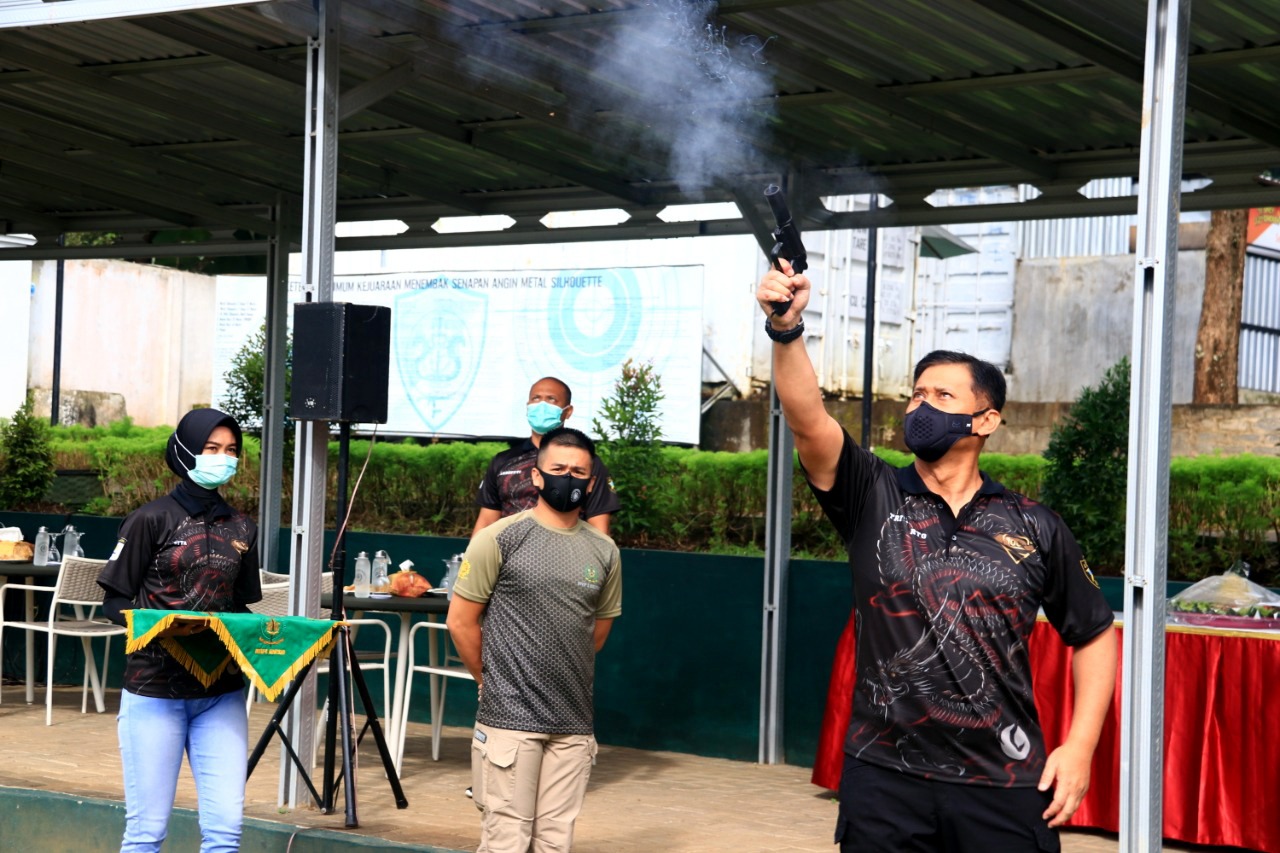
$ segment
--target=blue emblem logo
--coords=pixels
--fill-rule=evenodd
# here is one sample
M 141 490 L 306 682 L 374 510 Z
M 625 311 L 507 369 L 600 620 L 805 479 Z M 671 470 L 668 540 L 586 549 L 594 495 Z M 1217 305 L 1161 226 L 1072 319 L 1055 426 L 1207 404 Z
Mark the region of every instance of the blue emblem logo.
M 398 296 L 393 311 L 393 346 L 406 397 L 430 432 L 447 432 L 446 426 L 462 405 L 477 373 L 486 340 L 488 300 L 485 294 L 455 288 L 447 279 L 439 279 L 431 286 Z
M 602 280 L 590 287 L 558 287 L 552 290 L 547 307 L 547 323 L 552 342 L 561 356 L 572 368 L 590 372 L 610 369 L 624 361 L 637 339 L 643 318 L 639 284 L 631 269 L 590 270 Z M 558 275 L 559 280 L 572 280 L 581 273 L 565 270 Z M 587 327 L 589 322 L 603 319 L 597 328 Z

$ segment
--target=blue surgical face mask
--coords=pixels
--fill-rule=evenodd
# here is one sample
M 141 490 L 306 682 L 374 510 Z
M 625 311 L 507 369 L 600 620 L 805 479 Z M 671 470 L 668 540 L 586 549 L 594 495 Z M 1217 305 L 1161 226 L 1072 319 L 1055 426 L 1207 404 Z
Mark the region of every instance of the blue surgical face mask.
M 534 403 L 530 403 L 527 408 L 527 419 L 532 430 L 541 436 L 562 425 L 563 417 L 563 409 L 544 401 L 539 401 Z
M 189 470 L 189 478 L 199 486 L 209 489 L 216 489 L 230 480 L 236 472 L 238 467 L 238 461 L 236 457 L 225 454 L 202 454 L 195 457 L 195 467 Z

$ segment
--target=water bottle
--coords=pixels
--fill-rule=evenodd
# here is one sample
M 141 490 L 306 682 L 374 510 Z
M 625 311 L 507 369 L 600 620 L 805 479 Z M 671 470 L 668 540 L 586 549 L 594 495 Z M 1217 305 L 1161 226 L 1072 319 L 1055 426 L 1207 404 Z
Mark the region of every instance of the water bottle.
M 375 553 L 372 563 L 371 598 L 391 598 L 391 588 L 388 573 L 390 558 L 386 550 L 380 550 Z
M 44 566 L 48 564 L 49 560 L 50 544 L 50 535 L 45 526 L 41 526 L 36 534 L 34 544 L 34 549 L 33 564 L 37 566 Z
M 447 568 L 447 572 L 444 578 L 441 582 L 441 586 L 446 589 L 448 601 L 452 599 L 463 556 L 462 554 L 456 554 L 450 559 L 445 561 Z
M 84 557 L 84 552 L 81 543 L 82 536 L 73 525 L 67 525 L 63 532 L 63 551 L 64 557 Z
M 369 598 L 371 593 L 370 580 L 370 573 L 371 569 L 370 562 L 366 552 L 360 551 L 355 562 L 354 596 L 358 598 Z

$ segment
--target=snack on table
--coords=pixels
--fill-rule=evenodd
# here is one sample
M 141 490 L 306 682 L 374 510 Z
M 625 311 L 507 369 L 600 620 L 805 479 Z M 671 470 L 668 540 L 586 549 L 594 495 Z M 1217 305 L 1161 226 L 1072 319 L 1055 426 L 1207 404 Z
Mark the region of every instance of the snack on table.
M 1268 589 L 1252 582 L 1247 577 L 1248 565 L 1239 562 L 1225 573 L 1203 579 L 1170 599 L 1168 607 L 1170 620 L 1180 623 L 1212 627 L 1235 628 L 1280 628 L 1280 596 Z
M 34 546 L 30 543 L 23 541 L 14 541 L 0 540 L 0 560 L 13 561 L 32 561 L 34 554 Z
M 400 597 L 419 597 L 426 593 L 431 587 L 430 583 L 421 575 L 411 570 L 401 570 L 390 575 L 391 594 Z

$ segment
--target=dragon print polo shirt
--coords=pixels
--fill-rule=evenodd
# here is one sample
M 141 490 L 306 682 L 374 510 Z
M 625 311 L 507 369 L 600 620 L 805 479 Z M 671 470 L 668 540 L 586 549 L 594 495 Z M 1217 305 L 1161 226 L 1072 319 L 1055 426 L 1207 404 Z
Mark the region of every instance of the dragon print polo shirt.
M 850 558 L 856 617 L 856 687 L 845 751 L 866 762 L 924 778 L 996 786 L 1034 787 L 1048 757 L 1034 702 L 1027 644 L 1040 608 L 1068 646 L 1083 645 L 1113 624 L 1113 615 L 1069 529 L 1054 512 L 982 475 L 982 486 L 956 518 L 943 498 L 929 491 L 912 465 L 897 470 L 856 445 L 846 431 L 832 490 L 811 489 L 845 543 Z

